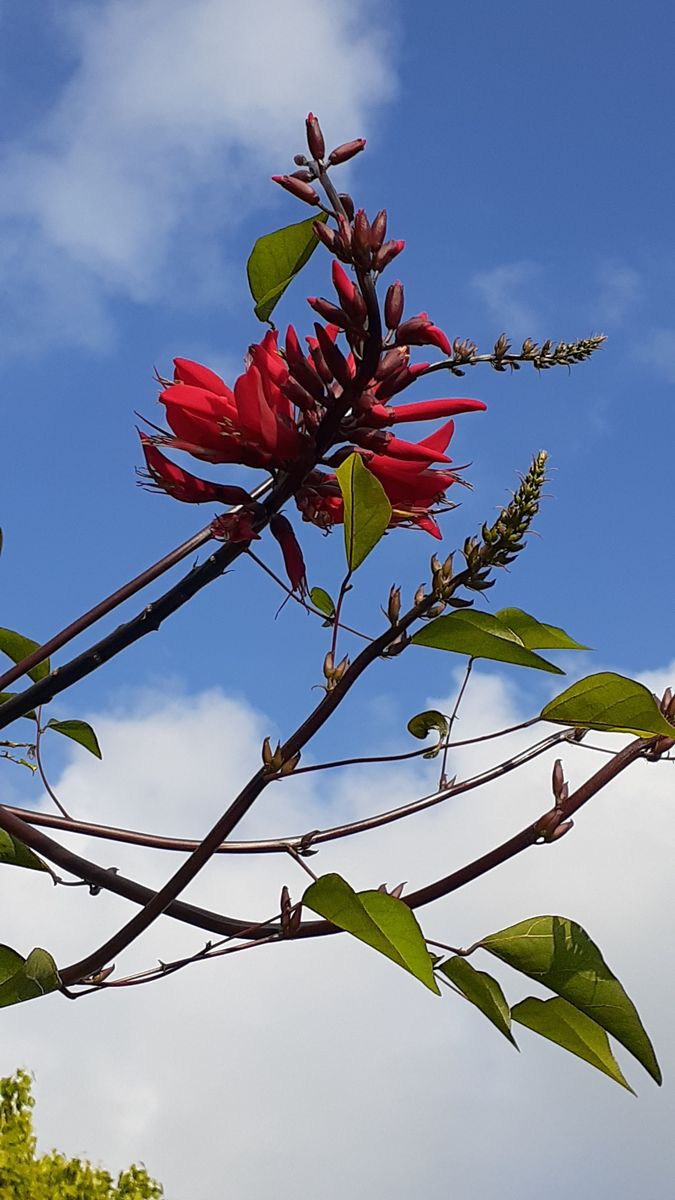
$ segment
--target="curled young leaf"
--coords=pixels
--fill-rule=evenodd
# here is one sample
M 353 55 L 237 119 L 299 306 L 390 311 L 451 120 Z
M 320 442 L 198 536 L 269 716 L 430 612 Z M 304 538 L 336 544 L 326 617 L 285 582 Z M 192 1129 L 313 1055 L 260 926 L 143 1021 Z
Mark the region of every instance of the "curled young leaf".
M 433 758 L 437 756 L 445 739 L 449 733 L 449 723 L 447 717 L 437 710 L 427 710 L 412 717 L 407 724 L 408 731 L 416 738 L 423 740 L 433 730 L 437 730 L 439 734 L 438 743 L 427 751 L 423 757 L 428 758 Z

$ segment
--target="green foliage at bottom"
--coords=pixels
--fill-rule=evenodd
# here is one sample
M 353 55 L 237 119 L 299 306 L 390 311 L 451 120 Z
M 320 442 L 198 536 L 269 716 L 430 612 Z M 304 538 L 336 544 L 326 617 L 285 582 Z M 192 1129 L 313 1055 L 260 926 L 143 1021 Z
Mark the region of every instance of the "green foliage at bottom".
M 4 1200 L 117 1200 L 159 1200 L 164 1195 L 162 1186 L 150 1178 L 143 1167 L 134 1165 L 120 1173 L 116 1181 L 107 1171 L 95 1167 L 85 1160 L 67 1158 L 54 1150 L 41 1156 L 36 1157 L 36 1140 L 33 1130 L 31 1079 L 25 1071 L 20 1070 L 13 1076 L 0 1078 L 0 1197 Z

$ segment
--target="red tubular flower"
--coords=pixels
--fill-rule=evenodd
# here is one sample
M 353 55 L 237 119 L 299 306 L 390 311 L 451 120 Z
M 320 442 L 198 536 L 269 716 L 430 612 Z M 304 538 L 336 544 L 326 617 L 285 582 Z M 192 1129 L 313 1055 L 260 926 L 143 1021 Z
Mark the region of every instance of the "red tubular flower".
M 282 551 L 286 571 L 293 591 L 298 593 L 301 597 L 305 597 L 308 592 L 305 564 L 301 549 L 291 525 L 287 518 L 281 514 L 275 514 L 270 521 L 270 531 L 279 543 Z
M 244 489 L 234 486 L 222 485 L 201 479 L 187 472 L 166 458 L 147 435 L 139 431 L 148 474 L 151 481 L 150 485 L 183 502 L 190 503 L 214 502 L 229 505 L 242 505 L 250 502 L 251 497 Z
M 284 391 L 289 377 L 287 365 L 278 352 L 276 332 L 269 332 L 260 343 L 249 348 L 249 364 L 231 391 L 218 375 L 200 364 L 184 359 L 175 359 L 175 382 L 161 393 L 160 401 L 165 405 L 167 420 L 174 436 L 157 439 L 178 449 L 183 449 L 200 459 L 216 463 L 236 463 L 259 468 L 288 468 L 303 451 L 304 437 L 295 419 L 293 407 Z

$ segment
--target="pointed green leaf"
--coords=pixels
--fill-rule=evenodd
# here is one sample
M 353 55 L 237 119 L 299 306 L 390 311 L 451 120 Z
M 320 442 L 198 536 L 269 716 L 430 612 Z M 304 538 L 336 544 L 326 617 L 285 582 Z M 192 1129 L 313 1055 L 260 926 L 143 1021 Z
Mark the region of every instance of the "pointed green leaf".
M 580 926 L 567 918 L 547 915 L 534 917 L 481 939 L 479 945 L 506 963 L 553 991 L 588 1016 L 619 1041 L 645 1068 L 660 1085 L 662 1077 L 652 1045 L 632 1002 L 605 962 L 599 949 Z
M 4 830 L 0 828 L 0 862 L 30 869 L 52 873 L 50 868 L 28 847 Z
M 74 720 L 57 721 L 52 719 L 48 722 L 47 727 L 73 740 L 88 750 L 95 756 L 101 760 L 102 755 L 96 734 L 92 727 L 86 722 L 79 720 Z
M 310 600 L 313 606 L 327 617 L 332 618 L 335 613 L 335 606 L 333 601 L 329 594 L 323 589 L 319 587 L 313 587 L 310 592 Z
M 511 1015 L 509 1007 L 499 983 L 487 973 L 477 970 L 464 957 L 456 956 L 443 963 L 439 969 L 462 993 L 468 1000 L 481 1010 L 484 1014 L 514 1046 L 518 1047 L 511 1030 Z
M 498 611 L 495 615 L 518 635 L 524 645 L 529 649 L 589 650 L 590 648 L 573 640 L 564 630 L 559 627 L 542 623 L 519 608 L 506 608 Z
M 308 888 L 303 897 L 304 905 L 381 953 L 412 974 L 436 994 L 440 994 L 433 972 L 432 961 L 418 923 L 412 912 L 404 902 L 383 892 L 374 891 L 354 892 L 350 885 L 337 874 L 329 874 L 320 878 Z
M 542 719 L 557 723 L 610 732 L 623 732 L 646 738 L 657 736 L 675 737 L 675 726 L 669 723 L 662 714 L 652 693 L 644 685 L 615 673 L 599 673 L 583 678 L 546 705 L 540 714 Z
M 364 465 L 359 454 L 353 454 L 335 471 L 344 502 L 344 527 L 345 549 L 348 567 L 353 571 L 358 568 L 382 537 L 391 519 L 392 509 L 381 483 Z
M 14 698 L 17 693 L 11 692 L 0 693 L 0 705 L 7 701 Z M 23 715 L 25 719 L 30 719 L 37 722 L 37 715 L 35 710 L 31 710 Z
M 510 663 L 558 674 L 565 674 L 560 669 L 526 647 L 518 635 L 495 616 L 484 612 L 464 610 L 436 618 L 418 631 L 411 639 L 415 644 L 454 652 L 472 657 Z
M 327 221 L 327 214 L 319 213 L 304 221 L 284 227 L 270 234 L 263 236 L 256 241 L 247 263 L 247 273 L 250 290 L 255 302 L 255 314 L 262 321 L 268 321 L 272 311 L 285 290 L 309 260 L 319 242 L 312 228 L 314 221 Z
M 5 628 L 0 628 L 0 650 L 16 663 L 20 662 L 39 647 L 39 643 L 16 632 Z M 50 671 L 49 659 L 47 658 L 27 672 L 32 681 L 37 682 L 48 675 Z
M 55 963 L 51 955 L 45 950 L 38 948 L 31 951 L 26 960 L 6 946 L 0 949 L 0 1007 L 12 1005 L 44 995 L 57 989 L 60 985 L 60 981 Z M 13 962 L 14 970 L 8 974 L 8 968 Z
M 0 985 L 15 975 L 18 970 L 23 967 L 24 961 L 23 957 L 7 945 L 0 944 Z
M 437 730 L 439 734 L 439 742 L 424 754 L 424 758 L 433 758 L 437 756 L 443 742 L 447 738 L 449 731 L 449 723 L 447 717 L 437 710 L 427 710 L 412 717 L 407 724 L 408 731 L 415 737 L 421 740 L 425 739 L 432 730 Z
M 513 1007 L 511 1013 L 512 1019 L 581 1058 L 604 1073 L 631 1092 L 635 1094 L 623 1075 L 611 1049 L 607 1034 L 596 1022 L 561 997 L 555 997 L 545 1001 L 531 996 Z

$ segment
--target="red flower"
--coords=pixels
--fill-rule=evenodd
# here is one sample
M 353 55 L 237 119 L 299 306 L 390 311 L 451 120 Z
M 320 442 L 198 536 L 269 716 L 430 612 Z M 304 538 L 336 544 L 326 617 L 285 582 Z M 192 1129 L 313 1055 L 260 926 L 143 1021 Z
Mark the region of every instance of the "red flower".
M 151 481 L 150 486 L 164 491 L 175 499 L 188 503 L 214 502 L 227 505 L 241 505 L 250 502 L 251 497 L 244 489 L 234 486 L 222 485 L 201 479 L 184 470 L 165 457 L 153 443 L 151 438 L 139 430 L 148 475 Z
M 231 391 L 219 376 L 200 364 L 184 359 L 175 359 L 175 382 L 161 393 L 160 400 L 165 406 L 168 424 L 175 436 L 157 439 L 175 448 L 185 450 L 200 459 L 216 463 L 240 463 L 247 466 L 272 469 L 289 467 L 303 450 L 304 437 L 294 419 L 292 406 L 282 390 L 289 378 L 287 366 L 277 350 L 277 333 L 268 333 L 259 345 L 251 347 L 249 364 Z

